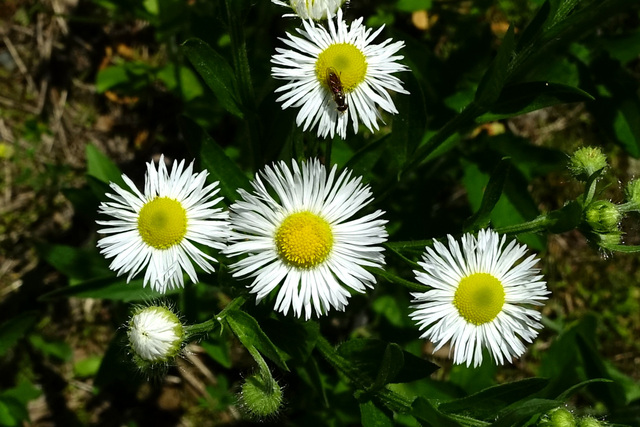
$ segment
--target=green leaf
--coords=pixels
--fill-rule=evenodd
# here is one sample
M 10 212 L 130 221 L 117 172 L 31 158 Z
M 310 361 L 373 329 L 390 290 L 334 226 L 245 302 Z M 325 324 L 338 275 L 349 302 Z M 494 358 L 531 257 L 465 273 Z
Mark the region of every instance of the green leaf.
M 497 416 L 497 420 L 490 427 L 511 427 L 530 419 L 533 415 L 545 413 L 561 405 L 561 403 L 555 400 L 537 399 L 528 400 L 517 402 L 501 411 Z
M 0 396 L 0 425 L 5 426 L 17 426 L 22 424 L 21 421 L 28 420 L 28 412 L 24 405 L 21 405 L 16 399 L 7 397 Z
M 208 355 L 222 366 L 228 369 L 231 368 L 232 364 L 230 356 L 230 352 L 228 340 L 224 339 L 213 339 L 210 337 L 205 341 L 201 342 L 200 344 L 204 349 Z
M 619 61 L 623 64 L 626 64 L 631 61 L 637 59 L 640 54 L 640 30 L 636 30 L 629 33 L 599 40 L 599 45 L 608 52 L 611 57 Z
M 580 335 L 577 335 L 576 340 L 580 354 L 584 363 L 587 378 L 600 378 L 611 379 L 606 365 L 602 357 L 591 343 Z M 623 407 L 629 403 L 626 399 L 625 392 L 621 385 L 613 381 L 606 384 L 589 387 L 589 391 L 606 404 L 610 411 L 614 411 L 619 408 Z
M 412 12 L 420 10 L 427 10 L 431 8 L 432 4 L 432 0 L 397 0 L 396 9 L 403 12 Z
M 164 83 L 167 89 L 176 93 L 185 101 L 189 101 L 195 99 L 203 94 L 203 88 L 197 77 L 190 68 L 183 66 L 177 66 L 173 64 L 168 64 L 157 73 L 157 78 Z
M 76 377 L 82 378 L 86 378 L 95 376 L 99 369 L 102 362 L 102 355 L 93 355 L 79 360 L 74 363 L 73 368 L 74 373 Z
M 127 350 L 128 340 L 125 328 L 119 328 L 113 336 L 103 357 L 102 362 L 94 380 L 94 385 L 101 389 L 106 388 L 111 385 L 116 385 L 117 390 L 124 394 L 127 393 L 135 393 L 140 383 L 146 382 L 146 378 L 142 375 L 133 375 L 137 367 L 134 363 L 131 358 L 127 356 Z
M 382 295 L 374 300 L 372 304 L 372 309 L 377 313 L 383 316 L 388 320 L 390 324 L 397 328 L 403 328 L 414 325 L 409 318 L 409 306 L 401 303 L 398 298 L 390 295 Z
M 397 97 L 396 104 L 399 113 L 393 117 L 393 129 L 388 142 L 397 161 L 399 166 L 402 167 L 411 159 L 418 145 L 424 136 L 427 116 L 423 93 L 421 88 L 413 74 L 410 74 L 404 79 L 405 87 L 411 95 L 402 95 Z
M 205 42 L 196 38 L 192 38 L 182 44 L 182 50 L 196 70 L 201 76 L 207 85 L 213 91 L 223 108 L 242 119 L 243 115 L 236 92 L 238 87 L 233 70 L 224 57 L 219 54 Z
M 314 349 L 319 333 L 319 326 L 316 322 L 304 321 L 294 321 L 287 319 L 276 319 L 266 318 L 262 323 L 262 329 L 270 338 L 276 347 L 287 355 L 288 358 L 292 358 L 299 362 L 304 363 Z
M 382 155 L 388 144 L 391 140 L 389 133 L 358 150 L 349 160 L 344 167 L 352 170 L 355 174 L 363 176 L 369 175 L 372 172 L 373 168 Z
M 514 27 L 510 26 L 506 34 L 502 40 L 502 43 L 495 58 L 489 67 L 478 86 L 475 97 L 476 104 L 483 106 L 491 106 L 499 97 L 506 82 L 509 73 L 507 73 L 509 64 L 512 59 L 515 45 L 514 42 Z
M 96 249 L 82 249 L 69 246 L 41 243 L 36 246 L 39 256 L 56 269 L 70 278 L 81 280 L 89 280 L 106 276 L 112 276 L 113 274 L 109 268 L 109 263 L 104 257 L 100 255 Z
M 391 419 L 387 415 L 384 411 L 379 408 L 371 401 L 368 401 L 364 403 L 360 403 L 361 421 L 363 427 L 391 427 L 394 425 Z
M 550 2 L 547 0 L 543 4 L 537 11 L 535 16 L 532 20 L 526 27 L 519 39 L 516 50 L 519 52 L 523 50 L 533 43 L 538 37 L 542 31 L 544 25 L 547 21 L 550 15 L 551 9 Z
M 345 358 L 365 376 L 370 384 L 373 385 L 379 377 L 381 369 L 383 365 L 386 351 L 389 344 L 381 340 L 373 339 L 353 339 L 343 343 L 337 350 L 338 354 Z M 398 383 L 415 381 L 429 376 L 440 367 L 426 360 L 420 358 L 406 351 L 402 351 L 403 361 L 401 369 L 386 367 L 387 372 L 382 374 L 385 378 L 382 380 L 388 380 L 389 374 L 393 374 L 392 382 Z M 392 353 L 387 360 L 393 360 L 399 364 L 396 348 L 390 350 Z
M 463 427 L 460 423 L 452 418 L 436 409 L 430 401 L 422 397 L 418 397 L 413 401 L 411 413 L 413 416 L 427 423 L 427 425 L 434 427 Z
M 571 201 L 561 208 L 548 214 L 548 219 L 553 221 L 547 228 L 553 233 L 561 233 L 573 230 L 578 227 L 582 219 L 582 208 L 581 204 L 575 201 Z
M 284 370 L 289 371 L 287 364 L 277 348 L 263 331 L 257 321 L 247 313 L 239 310 L 233 309 L 234 310 L 225 311 L 225 315 L 224 319 L 228 324 L 231 329 L 245 347 L 254 347 Z
M 16 387 L 6 390 L 0 393 L 1 396 L 6 397 L 11 397 L 15 399 L 22 404 L 25 405 L 30 401 L 35 399 L 42 395 L 42 390 L 34 385 L 33 383 L 27 380 L 20 380 Z
M 106 184 L 112 182 L 124 188 L 127 188 L 122 178 L 121 173 L 116 164 L 111 161 L 108 157 L 98 150 L 95 146 L 88 144 L 86 147 L 87 169 L 87 174 Z
M 452 366 L 449 378 L 450 383 L 457 385 L 468 394 L 474 394 L 493 386 L 496 384 L 495 378 L 497 371 L 497 365 L 491 360 L 485 360 L 480 366 L 476 367 L 467 366 L 463 364 Z M 489 358 L 489 354 L 485 355 Z
M 193 121 L 185 117 L 181 117 L 180 122 L 188 146 L 193 155 L 201 161 L 203 167 L 207 169 L 210 174 L 211 180 L 220 182 L 220 192 L 228 201 L 232 202 L 239 198 L 237 189 L 241 188 L 246 189 L 250 188 L 249 180 L 244 173 L 240 170 L 235 162 L 228 158 L 223 149 L 201 128 Z
M 558 396 L 556 400 L 564 401 L 571 397 L 574 394 L 583 388 L 590 384 L 597 383 L 608 383 L 613 382 L 612 380 L 601 378 L 594 379 L 583 381 L 573 386 L 566 390 Z
M 60 298 L 67 298 L 71 297 L 82 298 L 96 298 L 129 302 L 134 301 L 150 300 L 154 298 L 160 298 L 164 296 L 180 293 L 182 289 L 173 289 L 168 291 L 163 294 L 154 290 L 149 287 L 142 287 L 143 279 L 134 279 L 130 283 L 126 283 L 126 279 L 122 277 L 119 278 L 111 276 L 106 278 L 101 278 L 88 281 L 71 286 L 55 290 L 42 295 L 38 299 L 41 301 L 48 301 Z
M 384 387 L 386 384 L 394 382 L 394 381 L 404 366 L 404 359 L 403 350 L 396 343 L 389 343 L 386 347 L 382 359 L 375 381 L 371 387 L 372 392 L 378 390 Z
M 626 98 L 620 102 L 615 111 L 613 121 L 613 130 L 617 139 L 626 150 L 633 156 L 637 158 L 640 157 L 640 102 L 636 99 L 630 99 Z
M 540 378 L 531 378 L 523 380 L 491 387 L 469 396 L 449 402 L 441 404 L 438 409 L 443 412 L 448 413 L 462 413 L 475 418 L 488 420 L 493 418 L 498 411 L 543 389 L 550 382 L 546 379 Z
M 99 71 L 96 77 L 96 90 L 98 93 L 102 93 L 117 86 L 130 82 L 130 76 L 125 66 L 110 66 Z
M 567 103 L 586 102 L 596 99 L 588 93 L 578 88 L 558 83 L 540 82 L 525 82 L 506 86 L 497 100 L 491 107 L 488 112 L 476 118 L 476 123 L 483 123 L 518 116 L 533 111 L 555 105 Z
M 494 169 L 486 186 L 480 207 L 465 223 L 464 227 L 464 231 L 475 231 L 487 227 L 490 221 L 491 213 L 501 196 L 508 173 L 510 167 L 510 163 L 508 159 L 502 159 Z
M 54 357 L 64 362 L 71 360 L 72 354 L 72 349 L 68 344 L 62 341 L 48 341 L 38 334 L 33 334 L 28 337 L 30 342 L 33 347 L 41 351 L 45 355 Z
M 28 330 L 34 325 L 37 320 L 38 315 L 38 311 L 26 311 L 0 324 L 0 357 L 5 355 L 21 338 L 25 336 Z

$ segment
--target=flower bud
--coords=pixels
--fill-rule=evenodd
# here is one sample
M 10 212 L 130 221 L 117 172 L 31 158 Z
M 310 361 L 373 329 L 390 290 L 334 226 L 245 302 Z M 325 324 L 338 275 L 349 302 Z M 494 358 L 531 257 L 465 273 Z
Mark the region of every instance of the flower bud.
M 259 418 L 263 418 L 276 415 L 280 408 L 282 403 L 282 389 L 274 379 L 269 374 L 266 379 L 261 375 L 253 375 L 248 378 L 242 386 L 241 393 L 241 398 L 245 408 L 253 415 Z
M 178 317 L 169 308 L 158 306 L 139 307 L 129 320 L 127 333 L 129 340 L 129 344 L 135 363 L 141 368 L 147 368 L 156 364 L 167 363 L 177 356 L 181 350 L 184 336 L 184 328 Z
M 578 179 L 585 182 L 594 173 L 599 170 L 607 167 L 607 159 L 600 149 L 595 147 L 584 147 L 575 151 L 571 157 L 568 166 L 571 173 Z
M 283 6 L 288 6 L 303 20 L 312 19 L 317 21 L 333 17 L 344 2 L 346 0 L 316 0 L 312 1 L 306 0 L 272 0 L 273 3 Z
M 557 408 L 544 415 L 543 420 L 537 425 L 540 427 L 576 427 L 576 422 L 574 417 L 571 412 L 564 408 Z
M 632 203 L 638 207 L 640 207 L 640 180 L 635 179 L 628 182 L 625 190 L 626 198 L 628 202 Z
M 597 200 L 589 205 L 585 213 L 585 220 L 589 226 L 593 231 L 601 233 L 616 232 L 619 230 L 619 224 L 622 216 L 617 206 L 609 201 L 603 200 Z
M 578 423 L 578 427 L 603 427 L 607 425 L 606 423 L 601 422 L 596 419 L 592 417 L 587 416 L 580 419 Z

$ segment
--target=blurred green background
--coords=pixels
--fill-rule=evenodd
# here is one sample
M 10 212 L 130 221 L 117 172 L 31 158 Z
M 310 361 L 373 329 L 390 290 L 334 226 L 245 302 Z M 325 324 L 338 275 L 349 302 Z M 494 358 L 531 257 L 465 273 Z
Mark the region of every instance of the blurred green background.
M 129 285 L 115 279 L 95 249 L 97 207 L 106 188 L 105 179 L 123 173 L 142 183 L 144 162 L 163 154 L 172 159 L 193 158 L 206 131 L 248 177 L 271 161 L 322 154 L 323 144 L 295 127 L 295 112 L 276 105 L 269 60 L 285 31 L 295 31 L 298 22 L 268 0 L 223 2 L 207 0 L 58 0 L 38 1 L 4 0 L 0 5 L 0 358 L 0 425 L 171 425 L 192 426 L 230 424 L 359 425 L 359 406 L 343 380 L 320 365 L 321 379 L 311 378 L 307 365 L 276 377 L 285 387 L 285 409 L 278 420 L 248 420 L 235 398 L 241 380 L 255 370 L 252 359 L 228 331 L 189 345 L 185 356 L 162 377 L 149 379 L 129 363 L 122 337 L 131 302 L 145 299 L 138 280 Z M 543 81 L 582 89 L 594 99 L 586 102 L 572 91 L 553 106 L 523 114 L 502 114 L 499 107 L 455 136 L 398 182 L 396 178 L 415 150 L 474 99 L 478 85 L 511 24 L 517 41 L 543 1 L 350 0 L 344 9 L 348 21 L 364 15 L 367 26 L 387 25 L 382 37 L 405 41 L 404 62 L 413 70 L 400 76 L 412 97 L 395 97 L 400 115 L 388 118 L 379 135 L 365 132 L 333 142 L 332 162 L 351 167 L 373 186 L 377 206 L 385 209 L 392 241 L 429 239 L 460 232 L 466 219 L 479 208 L 490 174 L 505 155 L 511 158 L 511 170 L 501 198 L 490 217 L 494 226 L 518 224 L 578 196 L 582 188 L 565 169 L 567 154 L 584 145 L 601 146 L 611 162 L 600 197 L 622 202 L 622 185 L 640 174 L 640 15 L 635 1 L 582 1 L 583 10 L 600 5 L 605 12 L 588 18 L 592 24 L 532 58 L 530 66 L 518 76 L 521 82 Z M 507 381 L 537 376 L 555 378 L 558 391 L 590 378 L 610 378 L 615 382 L 588 387 L 568 400 L 572 410 L 632 426 L 640 423 L 640 342 L 640 265 L 637 254 L 604 253 L 577 231 L 546 236 L 520 236 L 543 259 L 541 266 L 553 295 L 543 310 L 545 327 L 524 358 L 499 369 L 488 362 L 476 370 L 451 365 L 445 348 L 433 355 L 408 318 L 409 293 L 382 279 L 370 297 L 355 296 L 347 311 L 319 321 L 321 330 L 333 343 L 356 337 L 390 340 L 443 366 L 430 380 L 399 386 L 419 395 L 453 399 Z M 237 99 L 226 100 L 213 92 L 187 58 L 188 49 L 197 46 L 196 38 L 207 42 L 235 71 L 243 63 L 232 43 L 244 42 L 252 83 L 240 82 Z M 168 299 L 176 302 L 188 322 L 204 321 L 221 310 L 234 294 L 223 265 L 218 273 Z M 625 244 L 640 244 L 638 217 L 630 216 L 623 225 Z M 411 268 L 389 250 L 386 258 L 398 276 L 410 278 Z M 269 307 L 244 307 L 255 316 L 268 319 L 261 327 L 269 331 Z M 415 260 L 420 251 L 403 254 Z

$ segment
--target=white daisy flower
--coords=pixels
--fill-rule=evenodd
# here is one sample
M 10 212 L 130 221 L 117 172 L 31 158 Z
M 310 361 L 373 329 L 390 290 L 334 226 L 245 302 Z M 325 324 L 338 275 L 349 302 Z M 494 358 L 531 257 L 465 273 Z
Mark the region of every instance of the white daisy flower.
M 329 30 L 312 21 L 303 21 L 303 28 L 296 29 L 302 37 L 287 34 L 288 38 L 279 39 L 292 49 L 277 48 L 271 62 L 276 65 L 271 71 L 274 78 L 289 81 L 275 91 L 284 93 L 276 100 L 283 103 L 281 108 L 300 107 L 295 122 L 305 130 L 318 127 L 317 134 L 321 137 L 338 135 L 344 139 L 350 119 L 354 130 L 357 134 L 359 120 L 371 131 L 378 130 L 378 119 L 382 119 L 377 107 L 395 115 L 397 111 L 388 90 L 408 94 L 401 81 L 391 73 L 409 70 L 406 66 L 396 62 L 404 57 L 395 55 L 404 45 L 403 41 L 393 42 L 390 38 L 380 44 L 373 44 L 373 40 L 379 35 L 383 27 L 373 32 L 362 25 L 363 17 L 353 21 L 349 27 L 342 17 L 342 12 L 339 8 L 336 22 L 328 21 Z
M 385 220 L 379 219 L 383 212 L 379 210 L 365 216 L 353 218 L 357 212 L 373 200 L 369 187 L 361 183 L 361 178 L 352 178 L 349 170 L 336 177 L 336 165 L 328 174 L 325 167 L 316 159 L 300 164 L 292 162 L 292 171 L 283 161 L 265 168 L 252 184 L 254 193 L 239 190 L 242 199 L 231 206 L 231 243 L 225 252 L 232 256 L 243 254 L 249 255 L 231 266 L 234 277 L 252 277 L 253 281 L 249 286 L 250 292 L 257 294 L 258 302 L 280 285 L 274 308 L 286 315 L 292 306 L 295 316 L 310 319 L 313 308 L 318 316 L 326 314 L 331 307 L 341 311 L 346 307 L 351 290 L 363 292 L 375 284 L 376 278 L 363 267 L 381 267 L 384 263 L 381 244 L 386 241 Z M 261 179 L 262 175 L 273 191 L 273 197 Z
M 99 213 L 111 216 L 116 220 L 100 221 L 96 223 L 107 227 L 97 232 L 110 235 L 98 240 L 98 246 L 106 258 L 114 258 L 109 267 L 120 275 L 128 273 L 127 282 L 145 268 L 144 287 L 149 283 L 153 289 L 163 293 L 170 289 L 184 286 L 183 269 L 192 281 L 197 283 L 197 276 L 192 261 L 206 272 L 215 271 L 210 262 L 216 259 L 197 248 L 194 243 L 218 249 L 226 247 L 223 242 L 228 234 L 228 213 L 213 207 L 221 201 L 223 197 L 213 198 L 219 192 L 218 181 L 205 186 L 208 171 L 193 174 L 193 162 L 185 169 L 185 162 L 174 163 L 169 174 L 162 155 L 157 170 L 153 162 L 148 163 L 143 195 L 126 175 L 121 176 L 131 191 L 111 182 L 110 187 L 117 193 L 106 196 L 114 201 L 100 203 Z
M 420 330 L 427 328 L 421 337 L 436 343 L 435 352 L 448 342 L 453 345 L 454 363 L 478 366 L 482 361 L 482 349 L 487 348 L 498 365 L 524 354 L 526 349 L 521 340 L 531 343 L 541 328 L 540 313 L 522 305 L 543 305 L 540 301 L 546 300 L 549 293 L 539 269 L 533 268 L 537 261 L 534 254 L 519 262 L 528 249 L 512 240 L 505 248 L 505 237 L 491 230 L 481 230 L 476 238 L 470 234 L 463 235 L 461 246 L 450 234 L 448 247 L 436 241 L 432 248 L 427 247 L 420 265 L 425 271 L 414 271 L 418 281 L 433 288 L 425 292 L 412 293 L 415 312 L 410 316 L 418 323 Z
M 277 0 L 271 0 L 274 4 L 291 8 L 294 12 L 294 14 L 285 14 L 284 17 L 297 16 L 304 20 L 308 19 L 319 20 L 323 20 L 332 17 L 344 2 L 346 0 L 291 0 L 287 1 Z
M 129 321 L 127 333 L 131 350 L 136 363 L 143 368 L 152 364 L 170 361 L 180 352 L 184 335 L 184 328 L 181 322 L 173 312 L 167 308 L 158 306 L 150 306 L 148 307 L 140 308 L 134 313 Z

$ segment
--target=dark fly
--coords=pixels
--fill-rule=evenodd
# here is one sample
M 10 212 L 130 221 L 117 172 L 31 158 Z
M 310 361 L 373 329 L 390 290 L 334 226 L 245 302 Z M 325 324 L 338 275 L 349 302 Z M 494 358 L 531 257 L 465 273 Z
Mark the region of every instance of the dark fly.
M 341 112 L 345 112 L 348 107 L 343 89 L 342 83 L 340 77 L 335 69 L 331 67 L 327 69 L 326 82 L 331 91 L 333 95 L 334 100 L 337 105 L 337 110 Z

